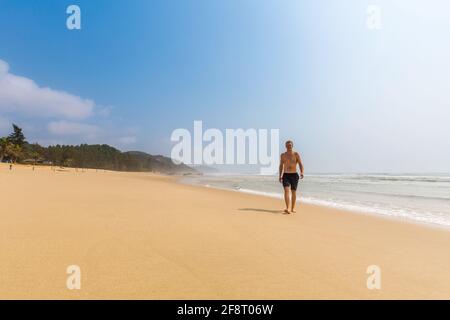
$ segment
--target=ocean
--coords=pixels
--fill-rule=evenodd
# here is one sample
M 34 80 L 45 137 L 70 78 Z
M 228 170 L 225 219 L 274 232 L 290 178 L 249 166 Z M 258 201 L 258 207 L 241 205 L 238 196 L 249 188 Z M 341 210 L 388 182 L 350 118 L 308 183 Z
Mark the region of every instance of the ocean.
M 425 174 L 421 175 L 399 174 L 317 174 L 313 175 L 306 175 L 299 183 L 298 192 L 300 201 L 307 203 L 366 213 L 371 213 L 436 225 L 450 227 L 450 174 Z M 282 188 L 277 176 L 221 174 L 208 174 L 201 176 L 187 176 L 182 179 L 184 183 L 231 190 L 273 197 L 282 199 Z M 281 208 L 284 203 L 279 203 Z

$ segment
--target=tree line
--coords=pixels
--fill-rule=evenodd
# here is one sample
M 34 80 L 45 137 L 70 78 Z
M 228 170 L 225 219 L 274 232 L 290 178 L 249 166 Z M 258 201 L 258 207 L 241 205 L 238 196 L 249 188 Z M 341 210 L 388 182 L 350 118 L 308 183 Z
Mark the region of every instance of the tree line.
M 22 129 L 13 123 L 13 132 L 7 136 L 0 138 L 0 162 L 23 163 L 28 163 L 60 166 L 65 167 L 87 168 L 124 171 L 151 171 L 167 173 L 192 173 L 196 171 L 184 164 L 178 165 L 174 164 L 169 158 L 161 156 L 155 156 L 140 152 L 123 152 L 113 147 L 106 144 L 102 144 L 90 145 L 86 144 L 76 145 L 56 145 L 44 147 L 36 143 L 31 144 L 27 142 Z

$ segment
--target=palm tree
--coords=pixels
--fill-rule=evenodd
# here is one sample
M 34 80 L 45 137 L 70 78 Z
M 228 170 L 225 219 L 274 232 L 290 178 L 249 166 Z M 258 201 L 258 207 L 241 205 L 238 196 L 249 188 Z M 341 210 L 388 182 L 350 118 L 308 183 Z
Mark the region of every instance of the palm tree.
M 13 163 L 16 163 L 17 159 L 21 157 L 22 153 L 22 149 L 20 146 L 13 144 L 9 143 L 6 147 L 6 152 L 7 154 L 11 159 Z
M 36 151 L 32 151 L 30 154 L 32 159 L 34 160 L 33 165 L 33 171 L 34 171 L 36 164 L 40 156 L 40 154 Z

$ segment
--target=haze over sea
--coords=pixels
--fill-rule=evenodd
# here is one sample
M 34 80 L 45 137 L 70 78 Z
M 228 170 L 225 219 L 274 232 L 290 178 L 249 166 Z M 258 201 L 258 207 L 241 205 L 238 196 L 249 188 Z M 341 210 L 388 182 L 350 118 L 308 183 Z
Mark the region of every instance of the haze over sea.
M 332 207 L 361 212 L 378 214 L 397 218 L 450 227 L 450 174 L 316 174 L 307 176 L 300 181 L 298 191 L 300 195 L 300 201 L 307 203 Z M 182 181 L 186 183 L 231 190 L 268 196 L 282 198 L 282 188 L 276 176 L 270 176 L 247 174 L 208 174 L 201 176 L 186 176 Z M 283 204 L 279 203 L 281 209 Z

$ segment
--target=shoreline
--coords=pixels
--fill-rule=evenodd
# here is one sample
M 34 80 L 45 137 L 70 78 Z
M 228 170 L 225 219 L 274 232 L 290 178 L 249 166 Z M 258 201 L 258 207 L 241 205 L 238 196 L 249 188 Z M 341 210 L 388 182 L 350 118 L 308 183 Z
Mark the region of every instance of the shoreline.
M 300 203 L 296 214 L 286 215 L 280 212 L 278 199 L 182 184 L 177 181 L 178 177 L 152 174 L 88 170 L 84 173 L 73 170 L 55 172 L 44 168 L 16 167 L 12 173 L 0 166 L 0 189 L 6 210 L 0 211 L 0 262 L 0 298 L 9 299 L 297 299 L 450 299 L 450 256 L 448 252 L 449 232 L 434 228 Z M 367 268 L 374 264 L 381 268 L 382 285 L 380 290 L 369 290 L 366 285 Z M 81 290 L 68 290 L 66 286 L 68 265 L 78 265 L 81 270 Z
M 354 214 L 365 215 L 370 217 L 387 219 L 387 220 L 400 223 L 409 223 L 414 225 L 443 230 L 450 232 L 450 225 L 446 225 L 427 221 L 421 221 L 417 219 L 409 218 L 410 217 L 404 218 L 388 214 L 382 213 L 382 210 L 375 210 L 371 211 L 366 208 L 361 206 L 359 207 L 355 205 L 354 209 L 337 204 L 335 205 L 322 203 L 328 201 L 316 200 L 305 200 L 301 195 L 297 200 L 297 204 L 302 203 L 311 206 L 316 206 L 325 209 L 347 212 Z M 283 194 L 278 195 L 260 191 L 245 189 L 236 189 L 192 183 L 182 181 L 185 176 L 180 176 L 176 181 L 180 184 L 209 189 L 215 189 L 228 192 L 230 191 L 242 194 L 246 194 L 280 200 L 280 206 L 283 206 Z
M 221 187 L 184 182 L 182 180 L 192 175 L 174 174 L 168 174 L 156 172 L 122 171 L 118 171 L 103 169 L 85 168 L 63 167 L 44 165 L 35 165 L 35 169 L 48 169 L 55 168 L 54 170 L 58 172 L 71 172 L 71 170 L 78 170 L 82 173 L 91 171 L 94 172 L 100 172 L 125 174 L 148 175 L 157 176 L 170 179 L 174 182 L 182 185 L 219 190 L 227 192 L 235 192 L 235 193 L 252 195 L 260 197 L 275 199 L 283 201 L 282 194 L 278 195 L 272 194 L 265 192 L 243 189 L 245 190 Z M 365 215 L 365 216 L 384 219 L 397 223 L 405 223 L 415 225 L 421 227 L 431 228 L 450 232 L 450 226 L 432 222 L 424 221 L 420 221 L 409 217 L 405 218 L 382 213 L 378 211 L 367 211 L 364 207 L 352 209 L 343 206 L 330 204 L 314 203 L 316 200 L 308 201 L 301 196 L 297 201 L 297 205 L 301 203 L 314 207 L 318 207 L 324 209 L 330 209 L 339 212 L 345 212 L 353 214 Z M 15 164 L 13 165 L 19 168 L 23 168 L 32 169 L 33 165 L 31 164 Z M 0 169 L 2 165 L 6 168 L 10 164 L 4 163 L 0 163 Z M 319 176 L 323 174 L 315 174 Z M 282 202 L 280 206 L 284 206 Z M 399 175 L 393 175 L 396 177 Z

